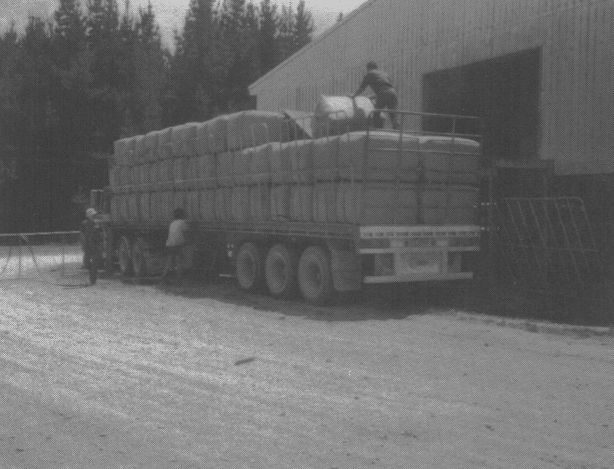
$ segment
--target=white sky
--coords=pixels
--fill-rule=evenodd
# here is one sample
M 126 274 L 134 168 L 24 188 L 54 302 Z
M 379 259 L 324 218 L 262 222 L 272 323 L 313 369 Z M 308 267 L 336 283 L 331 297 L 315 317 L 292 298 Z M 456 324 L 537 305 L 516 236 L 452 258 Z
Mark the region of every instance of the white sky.
M 314 13 L 316 22 L 317 29 L 316 33 L 320 33 L 324 29 L 334 22 L 340 12 L 346 13 L 350 12 L 365 2 L 367 0 L 306 0 L 307 7 Z M 165 35 L 174 29 L 182 26 L 184 17 L 189 5 L 189 0 L 151 0 L 158 18 L 158 20 Z M 132 0 L 131 2 L 135 9 L 140 5 L 146 5 L 148 0 Z M 280 4 L 293 3 L 295 6 L 299 0 L 276 0 L 276 3 Z

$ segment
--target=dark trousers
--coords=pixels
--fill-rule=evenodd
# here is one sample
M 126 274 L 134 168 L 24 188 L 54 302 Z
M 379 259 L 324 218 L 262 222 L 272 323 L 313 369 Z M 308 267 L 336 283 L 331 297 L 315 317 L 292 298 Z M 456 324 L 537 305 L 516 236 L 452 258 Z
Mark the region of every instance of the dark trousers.
M 398 130 L 399 126 L 396 111 L 398 107 L 398 97 L 396 91 L 392 89 L 377 93 L 375 107 L 379 110 L 387 109 L 393 128 Z M 383 128 L 384 121 L 379 111 L 373 112 L 374 127 L 379 128 Z

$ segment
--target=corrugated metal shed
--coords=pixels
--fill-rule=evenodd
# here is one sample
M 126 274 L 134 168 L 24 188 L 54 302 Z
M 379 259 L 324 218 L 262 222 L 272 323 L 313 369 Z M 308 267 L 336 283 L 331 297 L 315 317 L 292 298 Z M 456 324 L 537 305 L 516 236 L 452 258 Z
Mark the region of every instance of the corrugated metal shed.
M 614 2 L 610 0 L 370 0 L 322 36 L 252 85 L 251 93 L 257 96 L 258 108 L 272 110 L 283 109 L 312 110 L 319 94 L 350 94 L 358 87 L 367 60 L 375 59 L 392 75 L 399 90 L 402 108 L 415 111 L 425 108 L 423 89 L 425 76 L 433 72 L 452 69 L 528 50 L 539 50 L 537 153 L 539 158 L 554 160 L 558 175 L 614 172 L 614 94 L 611 89 L 614 83 Z

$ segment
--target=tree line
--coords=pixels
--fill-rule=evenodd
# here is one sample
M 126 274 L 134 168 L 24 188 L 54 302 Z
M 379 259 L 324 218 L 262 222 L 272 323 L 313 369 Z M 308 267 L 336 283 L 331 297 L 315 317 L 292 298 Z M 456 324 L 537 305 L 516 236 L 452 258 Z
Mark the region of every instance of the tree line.
M 120 7 L 116 0 L 89 0 L 83 8 L 79 0 L 61 0 L 50 21 L 31 17 L 22 33 L 12 27 L 0 36 L 0 201 L 0 232 L 66 229 L 76 224 L 89 189 L 107 183 L 107 155 L 112 152 L 113 140 L 193 120 L 205 120 L 219 114 L 250 108 L 253 104 L 247 86 L 311 41 L 314 32 L 313 17 L 302 0 L 293 7 L 291 3 L 279 4 L 271 0 L 190 0 L 181 30 L 176 31 L 172 50 L 163 43 L 156 14 L 151 4 L 133 11 L 128 0 Z

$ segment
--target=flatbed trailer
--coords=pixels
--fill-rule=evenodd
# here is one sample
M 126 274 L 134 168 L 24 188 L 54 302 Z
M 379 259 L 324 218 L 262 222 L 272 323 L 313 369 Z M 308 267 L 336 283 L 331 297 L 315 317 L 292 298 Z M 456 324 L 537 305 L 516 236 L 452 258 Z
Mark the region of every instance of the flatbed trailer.
M 274 297 L 289 298 L 299 292 L 306 301 L 318 304 L 328 303 L 337 292 L 359 291 L 364 284 L 374 284 L 472 279 L 482 229 L 475 223 L 453 224 L 382 224 L 360 223 L 360 216 L 353 223 L 276 220 L 267 220 L 240 222 L 189 220 L 191 245 L 188 263 L 216 271 L 223 270 L 234 275 L 241 289 L 252 291 L 266 288 Z M 122 274 L 146 277 L 160 272 L 168 222 L 124 220 L 108 222 L 108 230 L 111 235 L 108 257 L 117 258 Z M 444 135 L 452 139 L 470 137 L 456 132 L 457 121 L 467 116 L 448 116 L 406 112 L 401 114 L 401 121 L 411 118 L 446 118 L 452 121 L 451 130 Z M 345 183 L 359 192 L 367 183 L 353 177 Z M 399 130 L 399 168 L 401 163 L 403 140 L 406 130 Z M 396 201 L 399 197 L 399 177 L 389 189 L 396 192 Z M 177 181 L 176 187 L 185 187 L 186 183 L 198 183 L 197 179 L 189 181 Z M 449 179 L 434 185 L 449 188 Z M 396 150 L 386 149 L 394 159 Z M 267 180 L 258 184 L 272 184 Z M 112 199 L 114 193 L 106 191 Z

